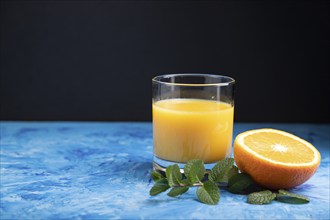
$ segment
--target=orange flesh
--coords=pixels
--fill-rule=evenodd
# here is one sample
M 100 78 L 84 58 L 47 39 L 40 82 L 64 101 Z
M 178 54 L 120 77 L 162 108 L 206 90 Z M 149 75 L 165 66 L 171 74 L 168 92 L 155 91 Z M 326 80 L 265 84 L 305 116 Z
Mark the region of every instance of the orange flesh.
M 304 144 L 298 141 L 293 139 L 276 133 L 267 132 L 258 133 L 252 134 L 244 138 L 244 144 L 247 146 L 253 151 L 262 156 L 270 159 L 277 162 L 288 163 L 306 163 L 311 162 L 314 158 L 314 153 L 311 149 L 307 148 Z

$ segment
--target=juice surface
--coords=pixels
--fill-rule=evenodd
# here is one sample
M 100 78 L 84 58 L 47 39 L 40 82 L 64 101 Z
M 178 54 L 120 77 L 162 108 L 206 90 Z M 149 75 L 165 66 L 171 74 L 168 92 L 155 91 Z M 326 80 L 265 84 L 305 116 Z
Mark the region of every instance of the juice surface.
M 197 99 L 169 99 L 158 101 L 153 103 L 153 129 L 154 153 L 158 158 L 170 161 L 182 163 L 192 159 L 202 159 L 206 163 L 212 163 L 229 156 L 232 142 L 233 118 L 234 109 L 231 105 L 222 102 Z

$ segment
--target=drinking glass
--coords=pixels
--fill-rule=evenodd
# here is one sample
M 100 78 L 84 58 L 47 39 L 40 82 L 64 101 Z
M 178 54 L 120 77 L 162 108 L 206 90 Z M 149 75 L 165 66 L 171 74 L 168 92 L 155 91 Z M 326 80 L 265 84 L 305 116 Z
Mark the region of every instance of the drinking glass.
M 206 169 L 210 169 L 218 161 L 229 156 L 231 152 L 234 110 L 234 88 L 235 80 L 230 77 L 212 74 L 168 74 L 156 76 L 152 80 L 152 103 L 153 125 L 153 149 L 154 153 L 153 162 L 153 166 L 154 170 L 165 171 L 166 167 L 176 163 L 182 169 L 187 161 L 194 159 L 201 159 L 205 162 Z

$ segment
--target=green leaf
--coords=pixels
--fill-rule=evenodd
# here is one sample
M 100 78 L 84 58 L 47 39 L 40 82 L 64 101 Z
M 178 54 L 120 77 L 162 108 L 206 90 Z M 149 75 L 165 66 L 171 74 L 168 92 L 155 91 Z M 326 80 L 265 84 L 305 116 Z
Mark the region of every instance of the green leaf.
M 235 194 L 241 194 L 245 193 L 245 189 L 246 190 L 253 185 L 254 185 L 254 183 L 250 176 L 244 173 L 234 174 L 229 180 L 228 185 L 228 191 Z
M 276 197 L 277 200 L 284 203 L 297 204 L 305 204 L 310 202 L 308 201 L 310 201 L 308 197 L 301 195 L 292 193 L 285 190 L 279 190 L 279 192 Z
M 151 176 L 151 177 L 153 180 L 153 181 L 157 182 L 159 180 L 164 178 L 164 176 L 160 173 L 156 171 L 152 171 Z
M 226 158 L 222 160 L 221 160 L 212 168 L 211 172 L 208 177 L 210 181 L 217 182 L 228 182 L 228 174 L 234 164 L 234 159 L 232 158 Z
M 247 202 L 251 204 L 257 204 L 259 205 L 268 204 L 275 199 L 276 195 L 277 194 L 273 193 L 269 190 L 264 190 L 266 191 L 255 192 L 248 195 Z
M 238 168 L 234 165 L 229 171 L 227 175 L 228 180 L 228 182 L 230 178 L 235 175 L 239 173 L 238 170 Z
M 171 165 L 166 168 L 166 176 L 168 180 L 170 186 L 172 187 L 176 185 L 180 185 L 182 182 L 182 174 L 181 174 L 179 166 L 176 164 L 172 165 Z
M 166 168 L 166 173 L 165 171 L 166 177 L 169 181 L 170 183 L 171 179 L 170 181 L 171 177 L 171 175 L 173 167 L 173 165 L 168 166 Z
M 170 190 L 167 195 L 171 197 L 175 197 L 184 193 L 188 191 L 189 189 L 189 187 L 188 186 L 184 186 L 182 187 L 175 187 Z
M 161 179 L 157 181 L 154 186 L 150 189 L 149 194 L 152 196 L 154 196 L 160 193 L 165 191 L 171 187 L 169 185 L 167 179 Z
M 181 174 L 179 166 L 176 164 L 174 164 L 172 170 L 172 177 L 175 183 L 177 184 L 181 184 L 182 182 L 182 174 Z
M 218 187 L 214 182 L 210 181 L 206 181 L 203 185 L 203 186 L 198 188 L 196 193 L 199 200 L 203 203 L 207 204 L 214 205 L 218 203 L 220 199 L 220 191 Z
M 192 186 L 193 185 L 190 181 L 189 179 L 182 179 L 182 184 L 186 185 L 187 186 Z
M 204 178 L 205 172 L 204 162 L 202 160 L 198 159 L 194 159 L 187 162 L 184 168 L 184 172 L 186 176 L 190 181 L 191 183 L 200 182 Z

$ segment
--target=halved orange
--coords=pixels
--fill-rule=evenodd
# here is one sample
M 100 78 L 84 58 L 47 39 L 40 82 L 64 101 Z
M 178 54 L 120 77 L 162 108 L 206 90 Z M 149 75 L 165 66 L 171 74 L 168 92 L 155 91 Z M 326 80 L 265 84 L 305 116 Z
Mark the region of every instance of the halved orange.
M 272 129 L 258 129 L 244 132 L 238 135 L 234 142 L 234 158 L 239 169 L 244 172 L 250 175 L 255 182 L 269 189 L 285 189 L 297 186 L 308 180 L 316 171 L 320 164 L 321 157 L 319 152 L 312 144 L 292 134 L 283 131 Z

